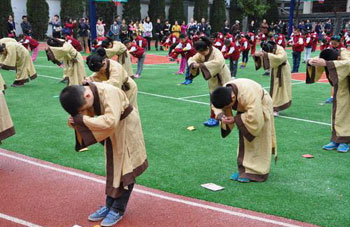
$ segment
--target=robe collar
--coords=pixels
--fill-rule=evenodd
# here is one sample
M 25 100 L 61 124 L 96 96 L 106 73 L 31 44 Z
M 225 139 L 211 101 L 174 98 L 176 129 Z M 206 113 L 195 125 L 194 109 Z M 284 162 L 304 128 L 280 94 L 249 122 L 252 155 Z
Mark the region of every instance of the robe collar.
M 106 62 L 107 65 L 106 70 L 106 75 L 108 81 L 110 77 L 110 61 L 108 58 Z
M 238 89 L 236 85 L 237 84 L 227 84 L 226 87 L 231 87 L 231 88 L 233 92 L 236 97 L 236 100 L 232 108 L 233 109 L 237 111 L 238 105 Z
M 213 46 L 209 47 L 209 51 L 208 55 L 205 56 L 205 61 L 208 61 L 213 51 L 213 47 L 211 47 Z
M 83 85 L 85 86 L 89 86 L 94 96 L 94 100 L 93 105 L 94 113 L 97 115 L 101 115 L 100 99 L 99 97 L 98 90 L 95 84 L 91 82 L 87 82 L 87 83 Z

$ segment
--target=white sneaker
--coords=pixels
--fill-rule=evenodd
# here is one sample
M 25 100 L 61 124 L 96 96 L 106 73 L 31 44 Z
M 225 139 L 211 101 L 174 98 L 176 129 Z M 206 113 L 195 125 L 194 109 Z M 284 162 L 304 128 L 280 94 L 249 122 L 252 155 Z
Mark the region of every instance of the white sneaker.
M 278 111 L 274 111 L 274 113 L 273 113 L 275 117 L 278 117 L 279 116 L 279 112 Z

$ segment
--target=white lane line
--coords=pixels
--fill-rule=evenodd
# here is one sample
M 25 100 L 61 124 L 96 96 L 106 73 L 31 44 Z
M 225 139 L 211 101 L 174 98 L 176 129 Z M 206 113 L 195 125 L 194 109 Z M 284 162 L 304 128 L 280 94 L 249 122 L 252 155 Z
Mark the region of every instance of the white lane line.
M 42 77 L 58 80 L 62 80 L 64 78 L 59 78 L 45 75 L 40 74 L 37 76 Z
M 209 106 L 210 104 L 209 103 L 186 99 L 186 97 L 182 98 L 178 98 L 169 96 L 155 94 L 146 92 L 138 91 L 138 93 L 146 95 L 151 96 L 168 99 L 176 100 L 186 102 L 194 103 L 198 104 L 205 105 Z M 290 117 L 284 116 L 280 116 L 278 117 L 282 118 L 299 121 L 311 123 L 323 125 L 331 126 L 331 124 L 323 122 L 314 121 L 305 119 Z M 58 80 L 62 80 L 59 78 L 53 77 L 45 75 L 37 75 L 40 77 L 44 77 Z
M 289 227 L 299 227 L 296 225 L 290 224 L 285 222 L 272 220 L 273 219 L 264 218 L 239 212 L 237 212 L 225 209 L 199 203 L 183 199 L 179 199 L 174 197 L 163 195 L 153 192 L 141 189 L 136 188 L 132 190 L 138 193 L 147 195 L 166 200 L 179 203 L 184 204 L 195 207 L 198 207 L 211 210 L 218 212 L 225 213 L 231 215 L 240 217 L 273 224 Z M 6 153 L 0 152 L 0 155 L 6 157 L 14 159 L 20 161 L 47 169 L 73 176 L 92 181 L 98 183 L 105 184 L 105 181 L 100 179 L 89 176 L 83 174 L 60 168 L 47 165 L 12 155 Z
M 162 70 L 171 69 L 176 69 L 180 67 L 169 67 L 171 66 L 167 67 L 148 67 L 144 65 L 143 71 L 144 70 L 149 70 L 158 69 L 156 70 L 160 69 Z M 35 65 L 35 67 L 48 68 L 52 68 L 61 69 L 61 68 L 57 66 L 43 65 Z M 87 69 L 89 67 L 85 66 L 83 66 Z M 135 68 L 136 70 L 136 67 Z
M 187 99 L 201 97 L 209 96 L 209 94 L 204 94 L 202 95 L 197 95 L 191 96 L 181 97 L 181 99 Z
M 138 93 L 161 98 L 176 100 L 181 101 L 187 102 L 200 104 L 205 105 L 210 105 L 209 103 L 201 102 L 187 99 L 172 97 L 168 96 L 160 95 L 144 92 L 139 91 Z M 282 118 L 299 121 L 311 123 L 322 125 L 325 125 L 330 126 L 331 124 L 323 122 L 321 122 L 310 120 L 298 118 L 284 116 L 280 116 L 278 117 Z
M 24 226 L 31 227 L 42 227 L 39 225 L 37 225 L 26 221 L 15 217 L 11 216 L 1 213 L 0 214 L 0 218 L 7 220 L 11 222 L 13 222 Z

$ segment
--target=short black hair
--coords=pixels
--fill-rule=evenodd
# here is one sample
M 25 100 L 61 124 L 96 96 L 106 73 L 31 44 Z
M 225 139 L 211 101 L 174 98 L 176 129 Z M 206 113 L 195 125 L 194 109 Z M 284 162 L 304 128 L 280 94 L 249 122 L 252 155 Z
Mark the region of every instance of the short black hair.
M 91 55 L 87 57 L 86 62 L 88 66 L 91 71 L 96 72 L 100 71 L 100 70 L 103 66 L 103 62 L 106 57 L 106 50 L 105 52 L 104 48 L 98 48 L 96 52 L 96 54 Z
M 215 108 L 219 108 L 220 109 L 232 103 L 232 89 L 229 87 L 220 87 L 213 91 L 210 98 L 211 98 L 211 102 Z
M 64 41 L 61 41 L 55 38 L 50 38 L 47 40 L 47 44 L 50 46 L 55 47 L 62 47 L 64 43 Z
M 183 39 L 187 37 L 186 34 L 180 34 L 179 39 Z
M 69 113 L 72 117 L 78 114 L 79 110 L 86 102 L 84 98 L 84 94 L 85 90 L 84 86 L 78 85 L 72 85 L 64 88 L 61 92 L 59 97 L 61 105 L 65 111 Z
M 195 48 L 198 52 L 207 50 L 209 48 L 213 45 L 212 44 L 209 38 L 205 36 L 201 37 L 200 36 L 200 40 L 196 42 L 195 42 L 194 46 Z
M 108 48 L 109 46 L 112 42 L 112 40 L 107 38 L 108 39 L 103 40 L 101 44 L 102 47 L 104 48 Z
M 231 44 L 231 40 L 229 39 L 225 39 L 224 41 L 224 45 L 228 46 L 229 45 Z
M 339 55 L 339 51 L 336 49 L 326 49 L 322 51 L 321 52 L 319 56 L 321 58 L 327 61 L 339 60 L 338 59 Z
M 125 39 L 123 42 L 124 45 L 126 45 L 132 41 L 129 39 Z
M 54 17 L 60 18 L 59 15 L 55 14 Z
M 23 14 L 22 19 L 27 18 L 27 17 L 28 16 L 24 15 Z

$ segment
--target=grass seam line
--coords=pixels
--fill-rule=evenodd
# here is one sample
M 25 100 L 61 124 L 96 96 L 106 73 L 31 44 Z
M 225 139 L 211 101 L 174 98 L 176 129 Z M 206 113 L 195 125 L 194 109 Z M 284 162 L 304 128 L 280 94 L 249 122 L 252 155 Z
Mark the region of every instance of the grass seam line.
M 40 225 L 34 224 L 32 223 L 18 218 L 4 214 L 5 213 L 0 213 L 0 219 L 4 219 L 9 221 L 15 223 L 25 226 L 30 227 L 41 227 Z

